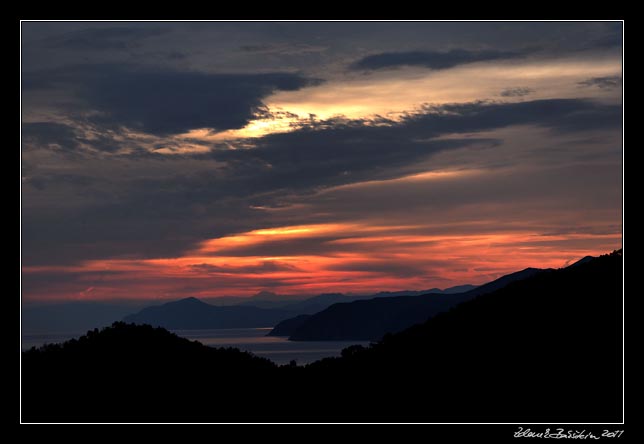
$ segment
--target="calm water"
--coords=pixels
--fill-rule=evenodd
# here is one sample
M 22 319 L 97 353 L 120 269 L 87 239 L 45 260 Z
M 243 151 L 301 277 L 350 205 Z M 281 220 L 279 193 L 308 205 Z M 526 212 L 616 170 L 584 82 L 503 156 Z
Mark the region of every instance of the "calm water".
M 215 329 L 203 330 L 172 330 L 178 335 L 191 340 L 196 340 L 206 345 L 216 347 L 232 347 L 251 352 L 258 356 L 267 358 L 278 364 L 285 364 L 295 359 L 299 365 L 310 363 L 326 357 L 339 356 L 342 349 L 354 344 L 368 345 L 368 342 L 352 341 L 329 341 L 299 342 L 289 341 L 284 337 L 269 337 L 265 335 L 272 329 L 268 328 Z M 46 343 L 56 343 L 80 336 L 86 332 L 80 333 L 31 334 L 24 334 L 22 338 L 22 346 L 23 350 Z

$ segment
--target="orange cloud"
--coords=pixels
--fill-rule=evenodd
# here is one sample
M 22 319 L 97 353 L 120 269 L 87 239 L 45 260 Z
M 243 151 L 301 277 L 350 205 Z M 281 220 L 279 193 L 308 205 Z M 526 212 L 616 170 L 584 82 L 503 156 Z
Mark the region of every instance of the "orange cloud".
M 480 284 L 508 273 L 528 267 L 559 267 L 588 254 L 597 255 L 618 247 L 621 242 L 620 234 L 568 234 L 546 235 L 534 232 L 496 232 L 492 233 L 436 235 L 422 232 L 423 226 L 384 226 L 364 224 L 336 224 L 324 224 L 272 227 L 204 241 L 195 249 L 180 257 L 159 259 L 114 259 L 89 261 L 75 266 L 26 267 L 22 270 L 26 277 L 46 273 L 56 273 L 70 276 L 69 281 L 47 285 L 47 289 L 35 290 L 26 295 L 29 300 L 62 299 L 173 299 L 184 297 L 248 296 L 262 290 L 269 290 L 285 295 L 333 292 L 371 293 L 385 290 L 424 289 L 468 283 Z M 294 241 L 300 253 L 261 255 L 251 253 L 265 248 L 286 251 Z

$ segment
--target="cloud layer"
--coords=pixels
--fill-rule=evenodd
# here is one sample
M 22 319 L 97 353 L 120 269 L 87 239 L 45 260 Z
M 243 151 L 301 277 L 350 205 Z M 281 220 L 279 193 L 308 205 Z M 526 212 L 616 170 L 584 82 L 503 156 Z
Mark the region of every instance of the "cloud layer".
M 289 73 L 235 74 L 213 74 L 168 70 L 151 70 L 130 66 L 105 64 L 75 66 L 47 72 L 34 72 L 24 75 L 23 86 L 26 93 L 50 87 L 62 88 L 65 95 L 77 98 L 90 114 L 89 119 L 95 123 L 108 126 L 125 127 L 159 135 L 187 132 L 192 129 L 201 128 L 223 130 L 244 127 L 261 108 L 263 98 L 278 90 L 294 90 L 320 82 Z
M 252 24 L 62 24 L 25 24 L 22 82 L 22 256 L 25 297 L 29 300 L 204 297 L 251 294 L 267 289 L 283 294 L 418 289 L 482 282 L 526 266 L 560 266 L 574 258 L 618 247 L 621 239 L 621 51 L 615 40 L 622 31 L 609 24 L 508 24 L 507 29 L 483 24 Z
M 525 53 L 491 50 L 475 50 L 456 49 L 444 52 L 428 51 L 392 52 L 369 55 L 353 63 L 350 67 L 355 70 L 375 70 L 393 68 L 404 66 L 414 66 L 423 67 L 435 70 L 443 70 L 466 64 L 485 61 L 492 61 L 512 59 L 525 56 Z

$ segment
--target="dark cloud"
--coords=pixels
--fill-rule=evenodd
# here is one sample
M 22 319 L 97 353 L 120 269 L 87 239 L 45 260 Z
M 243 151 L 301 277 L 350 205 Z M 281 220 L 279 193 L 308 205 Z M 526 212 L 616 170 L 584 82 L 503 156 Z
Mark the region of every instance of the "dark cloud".
M 500 103 L 478 102 L 426 107 L 426 112 L 410 118 L 409 126 L 428 126 L 438 133 L 450 133 L 473 132 L 516 125 L 533 125 L 548 128 L 558 132 L 591 130 L 596 129 L 617 128 L 621 126 L 622 107 L 618 105 L 605 104 L 588 100 L 578 99 L 547 99 L 513 103 Z
M 435 236 L 453 233 L 482 233 L 496 230 L 511 231 L 522 231 L 526 229 L 526 221 L 530 221 L 530 228 L 550 233 L 552 229 L 551 222 L 561 228 L 560 212 L 576 214 L 581 222 L 576 221 L 568 226 L 576 232 L 580 225 L 592 220 L 599 225 L 597 215 L 582 217 L 595 206 L 602 208 L 620 208 L 620 180 L 619 169 L 613 165 L 596 166 L 582 163 L 571 166 L 565 155 L 558 157 L 560 165 L 529 169 L 514 165 L 510 168 L 484 169 L 485 173 L 475 173 L 455 179 L 417 181 L 374 182 L 362 185 L 343 187 L 329 190 L 308 198 L 292 199 L 297 203 L 308 204 L 305 209 L 313 214 L 332 214 L 345 220 L 355 220 L 361 218 L 371 220 L 386 216 L 388 220 L 416 221 L 424 227 L 416 233 L 410 232 L 405 233 L 413 243 L 415 236 L 430 233 Z M 346 245 L 350 251 L 385 251 L 392 243 L 384 241 Z M 478 219 L 495 220 L 493 224 L 470 224 Z M 478 161 L 472 160 L 471 167 L 477 168 L 487 160 L 483 159 Z M 588 186 L 598 186 L 590 196 L 587 192 Z M 577 147 L 578 151 L 588 150 L 589 146 L 581 144 Z M 298 211 L 296 206 L 288 215 Z M 405 245 L 400 242 L 395 243 L 399 246 Z
M 56 122 L 30 122 L 22 124 L 22 132 L 23 150 L 36 149 L 50 149 L 63 151 L 69 153 L 74 153 L 84 147 L 103 152 L 113 153 L 126 146 L 135 150 L 141 148 L 136 144 L 124 140 L 120 131 L 102 130 L 86 121 L 74 122 L 79 126 L 74 126 Z
M 139 45 L 140 41 L 146 38 L 160 35 L 169 32 L 169 29 L 165 29 L 157 27 L 147 27 L 138 25 L 137 27 L 122 27 L 96 28 L 72 31 L 61 36 L 52 38 L 47 45 L 51 48 L 55 48 L 73 50 L 116 50 L 133 48 Z
M 180 159 L 192 158 L 195 162 L 156 176 L 121 172 L 121 180 L 95 185 L 111 198 L 100 198 L 93 204 L 71 209 L 57 208 L 35 208 L 23 214 L 23 242 L 26 261 L 41 261 L 54 254 L 62 262 L 91 257 L 133 256 L 138 257 L 172 257 L 194 247 L 199 241 L 263 227 L 279 226 L 282 221 L 272 219 L 256 207 L 274 207 L 285 201 L 333 186 L 372 180 L 390 179 L 431 169 L 431 159 L 436 153 L 463 148 L 478 148 L 478 156 L 485 157 L 486 150 L 500 144 L 496 139 L 471 137 L 472 133 L 519 125 L 531 125 L 546 128 L 558 133 L 619 128 L 621 124 L 621 106 L 602 104 L 586 100 L 558 99 L 508 103 L 492 103 L 480 102 L 427 107 L 420 113 L 411 115 L 399 122 L 381 122 L 332 120 L 313 124 L 289 133 L 275 134 L 258 139 L 253 149 L 215 150 L 210 153 L 172 158 L 160 156 L 135 158 L 140 162 L 176 164 Z M 276 256 L 307 250 L 313 241 L 318 249 L 328 249 L 330 239 L 313 239 L 278 245 L 269 243 L 236 250 L 234 254 Z M 328 216 L 303 213 L 292 216 L 288 224 L 317 222 L 327 220 Z M 445 190 L 445 200 L 453 193 L 448 186 Z
M 263 105 L 262 99 L 277 90 L 290 91 L 320 82 L 292 73 L 233 74 L 213 74 L 155 69 L 138 69 L 130 66 L 109 64 L 76 66 L 47 72 L 32 72 L 24 75 L 23 89 L 27 91 L 46 88 L 60 88 L 84 102 L 89 111 L 99 111 L 92 118 L 94 122 L 102 125 L 123 126 L 158 135 L 176 134 L 197 128 L 208 128 L 223 130 L 243 127 Z
M 338 246 L 331 242 L 348 237 L 340 234 L 331 236 L 313 236 L 301 238 L 272 240 L 256 244 L 233 246 L 235 245 L 220 249 L 213 253 L 212 256 L 226 255 L 247 257 L 258 256 L 282 256 L 332 254 L 338 251 Z
M 59 185 L 67 185 L 71 187 L 85 187 L 95 182 L 95 179 L 89 176 L 79 174 L 67 173 L 59 174 L 41 174 L 34 177 L 27 177 L 23 178 L 23 182 L 39 190 L 43 190 L 52 184 Z
M 273 47 L 273 45 L 263 44 L 259 45 L 241 45 L 240 49 L 245 52 L 263 52 L 270 51 Z
M 534 92 L 534 89 L 526 87 L 512 87 L 514 88 L 509 88 L 505 89 L 500 92 L 500 96 L 505 97 L 521 97 L 526 96 Z
M 467 146 L 494 147 L 497 141 L 490 139 L 468 138 L 437 139 L 441 135 L 478 132 L 516 125 L 535 125 L 563 132 L 619 127 L 621 123 L 621 107 L 574 99 L 554 99 L 514 103 L 493 103 L 479 102 L 426 107 L 424 112 L 410 116 L 402 121 L 385 125 L 373 125 L 371 121 L 325 122 L 288 133 L 269 135 L 257 141 L 255 150 L 213 151 L 212 156 L 229 164 L 235 171 L 235 176 L 245 183 L 238 188 L 249 187 L 254 190 L 287 189 L 302 189 L 356 182 L 367 179 L 385 179 L 400 174 L 399 168 L 412 166 L 438 152 Z
M 214 151 L 203 156 L 226 164 L 226 177 L 202 176 L 198 179 L 201 184 L 186 184 L 184 188 L 198 194 L 203 189 L 209 197 L 233 197 L 255 196 L 248 204 L 260 206 L 273 199 L 270 192 L 293 193 L 309 192 L 320 188 L 369 180 L 387 179 L 417 172 L 426 167 L 425 162 L 437 153 L 467 147 L 482 149 L 494 147 L 500 143 L 495 139 L 471 137 L 453 137 L 458 134 L 492 130 L 515 125 L 532 125 L 548 128 L 556 132 L 565 132 L 613 128 L 621 126 L 621 107 L 574 99 L 532 101 L 519 103 L 473 103 L 426 107 L 424 112 L 410 116 L 400 122 L 378 125 L 363 121 L 327 121 L 287 133 L 266 136 L 256 141 L 253 149 Z M 449 139 L 439 138 L 449 134 L 453 136 Z
M 428 51 L 392 52 L 369 55 L 353 63 L 350 68 L 354 70 L 374 70 L 392 68 L 403 66 L 418 66 L 438 70 L 446 69 L 465 64 L 483 61 L 488 61 L 523 57 L 526 53 L 518 52 L 514 52 L 490 50 L 473 50 L 456 49 L 445 52 Z
M 216 158 L 226 162 L 234 169 L 237 180 L 243 181 L 239 189 L 247 188 L 255 191 L 280 189 L 297 191 L 373 179 L 387 179 L 399 174 L 398 168 L 407 166 L 441 151 L 475 145 L 493 146 L 497 141 L 488 139 L 421 140 L 425 135 L 432 136 L 431 130 L 405 134 L 403 127 L 396 127 L 378 129 L 372 127 L 350 126 L 321 130 L 304 130 L 292 133 L 267 137 L 259 141 L 254 150 L 219 152 L 211 154 Z
M 621 22 L 605 22 L 604 25 L 605 28 L 603 34 L 599 37 L 593 38 L 582 46 L 586 49 L 606 49 L 621 48 L 623 43 L 623 26 Z
M 42 271 L 35 273 L 23 274 L 23 278 L 21 283 L 23 292 L 43 291 L 47 292 L 54 285 L 66 284 L 76 286 L 76 291 L 80 291 L 88 287 L 100 284 L 107 278 L 118 276 L 123 276 L 125 273 L 121 271 L 102 270 L 100 271 L 77 271 L 73 273 L 62 273 L 54 271 Z
M 408 277 L 419 276 L 427 277 L 427 270 L 421 267 L 419 267 L 417 263 L 412 264 L 398 263 L 391 263 L 391 261 L 353 261 L 351 262 L 327 266 L 326 269 L 332 271 L 363 272 L 373 273 L 381 275 L 392 276 L 404 278 Z
M 210 264 L 195 264 L 190 266 L 190 269 L 201 275 L 202 274 L 255 274 L 253 273 L 261 274 L 265 273 L 302 271 L 299 268 L 290 264 L 278 261 L 264 261 L 257 265 L 237 266 L 229 266 L 225 265 L 221 266 Z
M 265 44 L 243 45 L 239 48 L 244 52 L 267 54 L 285 55 L 289 56 L 296 55 L 302 55 L 312 53 L 319 53 L 329 49 L 325 46 L 314 45 L 301 43 L 297 44 L 275 43 L 277 44 Z
M 600 22 L 407 22 L 99 23 L 26 22 L 21 25 L 21 77 L 23 117 L 22 142 L 21 257 L 23 266 L 54 265 L 49 273 L 25 272 L 25 291 L 34 294 L 75 294 L 94 286 L 130 288 L 135 298 L 141 281 L 180 297 L 192 291 L 215 294 L 225 289 L 297 287 L 317 280 L 316 274 L 290 273 L 292 265 L 271 261 L 237 267 L 223 259 L 222 254 L 269 257 L 309 254 L 331 258 L 341 252 L 357 253 L 352 265 L 339 256 L 330 269 L 400 276 L 427 276 L 447 267 L 443 261 L 415 253 L 441 237 L 459 233 L 470 234 L 579 232 L 581 226 L 619 230 L 622 106 L 584 100 L 534 100 L 528 87 L 574 96 L 604 96 L 610 87 L 618 91 L 620 79 L 584 77 L 618 74 L 623 24 Z M 165 137 L 200 127 L 218 131 L 243 127 L 251 118 L 297 120 L 288 110 L 317 113 L 317 107 L 341 105 L 362 88 L 381 106 L 387 101 L 400 112 L 396 82 L 404 87 L 407 74 L 391 72 L 365 83 L 360 73 L 409 66 L 429 70 L 444 70 L 477 62 L 501 67 L 495 81 L 498 102 L 477 102 L 425 107 L 399 120 L 352 120 L 342 119 L 299 121 L 290 132 L 211 145 L 209 153 L 185 153 L 188 144 L 208 148 L 208 141 Z M 263 228 L 328 223 L 390 228 L 380 232 L 353 230 L 309 237 L 268 235 L 263 243 L 214 243 L 227 249 L 211 252 L 217 266 L 195 259 L 194 274 L 209 276 L 202 283 L 190 273 L 184 278 L 134 272 L 124 275 L 83 275 L 68 282 L 58 268 L 71 263 L 80 270 L 86 260 L 170 258 L 200 250 L 203 241 Z M 603 71 L 574 78 L 580 88 L 563 83 L 556 68 L 543 78 L 517 81 L 505 68 L 525 56 L 555 67 L 569 63 Z M 265 107 L 272 93 L 297 90 L 317 83 L 314 77 L 327 78 L 334 85 L 298 94 L 302 103 L 281 103 L 283 110 Z M 455 77 L 452 90 L 464 86 L 469 97 L 489 97 L 490 80 L 473 75 Z M 480 264 L 452 258 L 449 267 L 464 270 Z M 447 173 L 397 180 L 387 180 L 430 171 Z M 410 256 L 392 258 L 391 251 L 408 249 Z M 427 92 L 419 90 L 414 104 L 427 99 Z M 337 97 L 337 87 L 347 88 L 347 97 Z M 260 277 L 275 272 L 292 278 Z M 356 274 L 341 273 L 351 285 Z M 375 91 L 382 79 L 388 81 L 384 89 Z M 416 227 L 401 233 L 401 226 Z
M 187 54 L 177 51 L 173 51 L 165 53 L 164 54 L 168 60 L 182 60 L 187 58 Z
M 74 128 L 65 124 L 53 122 L 29 122 L 22 124 L 22 129 L 21 133 L 23 144 L 23 149 L 38 147 L 42 147 L 53 148 L 63 150 L 75 150 L 78 146 L 78 136 Z
M 597 87 L 601 89 L 612 89 L 620 87 L 622 81 L 621 76 L 608 76 L 604 77 L 596 77 L 587 79 L 578 83 L 579 86 L 586 87 Z

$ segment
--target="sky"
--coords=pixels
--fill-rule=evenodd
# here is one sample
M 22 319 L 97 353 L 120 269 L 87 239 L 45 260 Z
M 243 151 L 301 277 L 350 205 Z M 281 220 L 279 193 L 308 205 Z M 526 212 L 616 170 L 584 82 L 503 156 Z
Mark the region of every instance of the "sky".
M 604 254 L 622 246 L 622 22 L 22 22 L 21 27 L 21 242 L 23 302 L 169 300 L 187 297 L 250 296 L 264 290 L 288 296 L 340 292 L 358 294 L 479 284 L 527 267 L 562 267 L 584 256 Z

